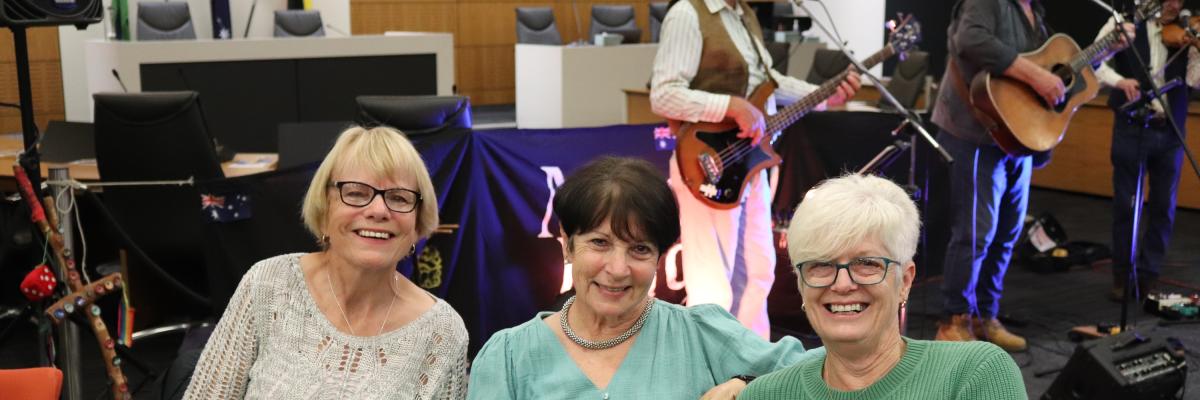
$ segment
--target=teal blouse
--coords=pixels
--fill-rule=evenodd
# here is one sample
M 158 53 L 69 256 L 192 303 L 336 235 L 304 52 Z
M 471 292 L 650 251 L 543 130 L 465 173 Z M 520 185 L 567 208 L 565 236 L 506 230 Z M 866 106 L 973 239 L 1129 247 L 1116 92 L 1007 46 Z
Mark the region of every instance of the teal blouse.
M 797 361 L 804 350 L 799 340 L 789 337 L 772 344 L 743 326 L 721 307 L 714 305 L 686 307 L 655 300 L 655 305 L 630 350 L 606 388 L 598 388 L 588 379 L 570 357 L 551 329 L 541 321 L 551 313 L 542 312 L 529 322 L 495 333 L 477 355 L 471 367 L 467 399 L 650 399 L 659 400 L 682 399 L 695 400 L 716 385 L 727 381 L 734 375 L 763 375 L 786 367 Z

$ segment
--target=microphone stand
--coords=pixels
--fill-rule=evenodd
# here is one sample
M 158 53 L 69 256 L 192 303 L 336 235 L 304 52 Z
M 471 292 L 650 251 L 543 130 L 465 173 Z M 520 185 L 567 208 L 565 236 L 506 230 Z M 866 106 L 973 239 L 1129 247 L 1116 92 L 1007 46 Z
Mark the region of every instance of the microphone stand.
M 892 133 L 896 137 L 906 126 L 912 128 L 917 134 L 911 134 L 907 143 L 899 138 L 880 152 L 874 159 L 860 170 L 858 174 L 877 173 L 893 162 L 907 149 L 910 157 L 910 164 L 905 188 L 913 198 L 921 204 L 922 209 L 928 210 L 928 172 L 921 187 L 916 186 L 917 136 L 919 136 L 930 145 L 947 165 L 952 164 L 955 160 L 923 126 L 924 121 L 920 116 L 901 104 L 886 88 L 846 47 L 839 35 L 834 35 L 801 0 L 790 0 L 810 17 L 813 25 L 821 29 L 860 72 L 860 76 L 864 76 L 871 80 L 881 94 L 905 119 Z M 928 243 L 923 228 L 920 239 L 922 254 L 929 254 L 926 250 Z
M 1192 153 L 1188 147 L 1183 135 L 1175 119 L 1167 97 L 1162 96 L 1162 90 L 1154 79 L 1152 70 L 1138 51 L 1132 39 L 1125 31 L 1123 27 L 1124 20 L 1116 10 L 1099 0 L 1091 0 L 1093 3 L 1112 14 L 1114 21 L 1114 29 L 1123 37 L 1140 68 L 1138 72 L 1142 73 L 1151 87 L 1144 95 L 1152 96 L 1147 102 L 1158 100 L 1164 105 L 1165 115 L 1169 124 L 1179 141 L 1196 175 L 1200 178 L 1200 170 Z M 1125 332 L 1127 328 L 1130 298 L 1132 294 L 1142 295 L 1137 290 L 1138 275 L 1137 270 L 1139 227 L 1141 220 L 1143 198 L 1145 162 L 1140 160 L 1140 150 L 1137 171 L 1137 184 L 1133 204 L 1133 218 L 1131 230 L 1129 271 L 1122 300 L 1120 323 L 1121 332 Z M 1142 138 L 1138 137 L 1139 149 Z M 1115 197 L 1113 201 L 1121 201 Z
M 865 76 L 875 85 L 883 97 L 887 99 L 905 119 L 905 123 L 914 128 L 919 135 L 934 149 L 947 164 L 954 163 L 953 159 L 923 126 L 923 119 L 918 115 L 901 104 L 886 88 L 879 79 L 872 74 L 848 49 L 842 41 L 832 34 L 830 30 L 816 18 L 811 18 L 813 25 L 821 29 L 836 44 L 838 48 L 860 72 L 860 76 Z M 801 0 L 791 0 L 810 17 L 814 15 Z M 911 183 L 914 178 L 911 174 L 909 178 Z M 915 151 L 915 146 L 911 149 Z

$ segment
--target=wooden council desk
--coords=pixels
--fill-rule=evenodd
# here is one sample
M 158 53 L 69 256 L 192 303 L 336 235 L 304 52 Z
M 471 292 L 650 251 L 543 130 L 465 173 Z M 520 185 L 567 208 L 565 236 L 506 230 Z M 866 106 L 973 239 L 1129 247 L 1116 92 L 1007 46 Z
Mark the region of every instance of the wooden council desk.
M 91 41 L 86 43 L 87 67 L 87 93 L 68 92 L 66 102 L 87 112 L 84 117 L 68 115 L 71 121 L 92 121 L 92 95 L 99 92 L 194 91 L 200 92 L 200 103 L 209 132 L 225 146 L 237 152 L 277 152 L 277 130 L 280 123 L 322 121 L 350 121 L 357 115 L 356 97 L 363 95 L 453 95 L 455 82 L 453 36 L 448 33 L 390 32 L 385 35 L 371 35 L 340 37 L 260 38 L 230 40 L 130 41 Z
M 237 177 L 275 170 L 278 159 L 277 153 L 237 153 L 232 161 L 222 163 L 222 169 L 226 177 Z M 16 192 L 17 187 L 12 166 L 16 163 L 16 153 L 22 149 L 23 145 L 19 135 L 0 135 L 0 193 Z M 49 169 L 65 167 L 69 170 L 70 177 L 84 183 L 101 181 L 95 161 L 82 160 L 69 163 L 41 163 L 41 176 L 44 182 L 49 174 Z
M 1034 171 L 1032 181 L 1034 186 L 1112 197 L 1112 168 L 1110 156 L 1113 120 L 1113 112 L 1107 105 L 1107 95 L 1102 95 L 1080 107 L 1071 122 L 1062 142 L 1056 147 L 1051 162 L 1043 169 Z M 1185 156 L 1181 168 L 1181 175 L 1177 199 L 1179 207 L 1200 209 L 1200 183 Z M 1187 145 L 1195 152 L 1200 152 L 1200 104 L 1193 102 L 1189 105 L 1187 121 Z

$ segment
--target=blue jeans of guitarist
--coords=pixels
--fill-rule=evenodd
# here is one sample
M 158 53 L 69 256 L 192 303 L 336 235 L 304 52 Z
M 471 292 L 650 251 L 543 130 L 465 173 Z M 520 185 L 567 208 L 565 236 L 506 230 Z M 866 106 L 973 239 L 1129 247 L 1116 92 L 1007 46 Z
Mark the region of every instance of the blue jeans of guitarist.
M 1027 208 L 1032 165 L 1029 156 L 1011 156 L 992 144 L 975 144 L 941 130 L 937 139 L 955 160 L 949 171 L 951 210 L 951 236 L 945 256 L 943 284 L 944 312 L 949 315 L 972 313 L 989 319 L 998 315 L 1003 289 L 1003 279 L 1008 268 L 1014 246 L 1021 232 Z
M 1123 116 L 1117 116 L 1114 121 L 1111 155 L 1113 170 L 1113 272 L 1115 278 L 1124 279 L 1129 270 L 1135 195 L 1139 181 L 1139 164 L 1144 163 L 1144 171 L 1140 175 L 1149 179 L 1148 200 L 1143 209 L 1141 223 L 1144 227 L 1139 243 L 1137 265 L 1139 279 L 1157 279 L 1172 233 L 1183 152 L 1180 142 L 1169 126 L 1162 122 L 1145 127 L 1130 125 Z

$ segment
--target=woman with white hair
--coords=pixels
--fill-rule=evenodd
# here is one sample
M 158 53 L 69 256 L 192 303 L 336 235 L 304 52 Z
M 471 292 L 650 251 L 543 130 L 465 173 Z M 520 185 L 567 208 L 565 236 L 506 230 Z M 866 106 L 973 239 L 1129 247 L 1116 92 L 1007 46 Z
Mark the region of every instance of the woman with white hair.
M 1027 399 L 1019 368 L 1007 353 L 988 342 L 952 342 L 915 340 L 901 336 L 898 325 L 916 273 L 913 257 L 919 239 L 920 223 L 917 209 L 905 191 L 888 180 L 874 176 L 850 175 L 825 181 L 808 192 L 794 214 L 788 233 L 788 251 L 796 266 L 803 310 L 825 346 L 805 353 L 797 363 L 785 369 L 760 377 L 747 386 L 737 399 Z
M 461 317 L 447 304 L 396 272 L 396 263 L 414 254 L 417 241 L 430 236 L 438 224 L 437 202 L 431 179 L 417 151 L 399 131 L 384 127 L 368 129 L 353 127 L 343 132 L 314 175 L 303 204 L 303 221 L 322 247 L 320 252 L 281 255 L 258 262 L 245 274 L 202 355 L 184 398 L 191 399 L 290 398 L 348 399 L 464 399 L 467 334 Z

